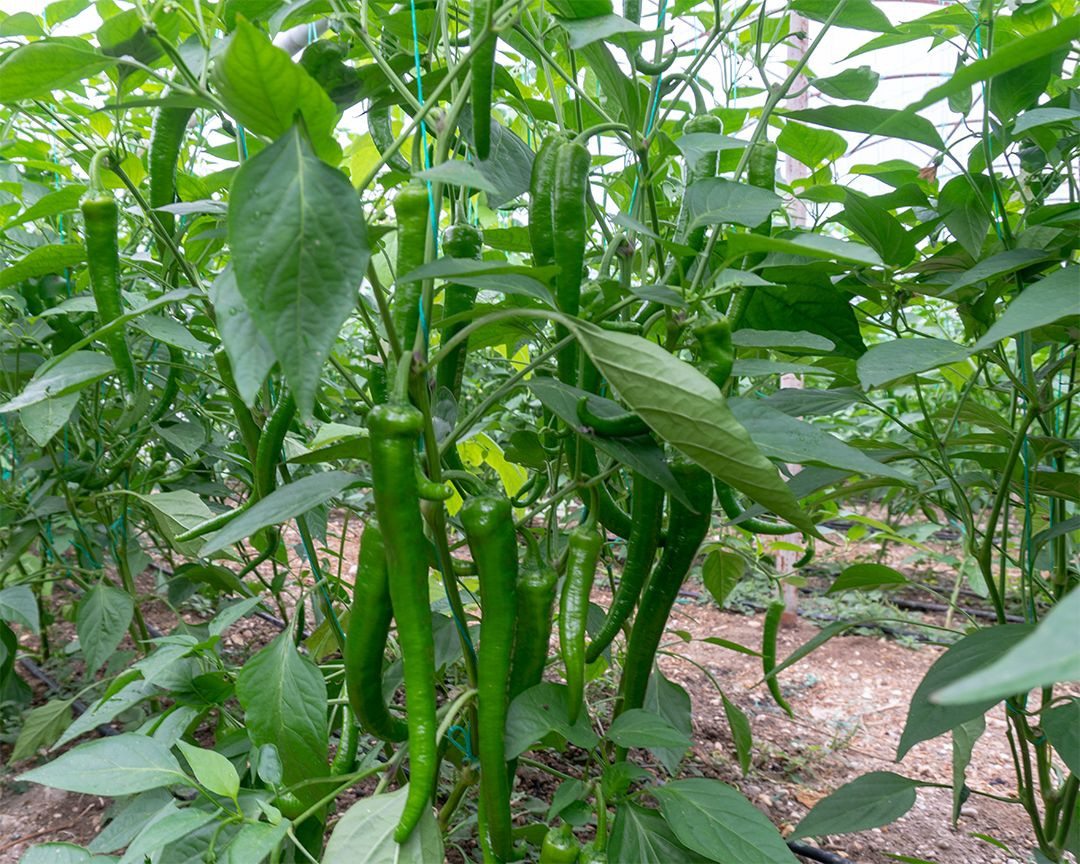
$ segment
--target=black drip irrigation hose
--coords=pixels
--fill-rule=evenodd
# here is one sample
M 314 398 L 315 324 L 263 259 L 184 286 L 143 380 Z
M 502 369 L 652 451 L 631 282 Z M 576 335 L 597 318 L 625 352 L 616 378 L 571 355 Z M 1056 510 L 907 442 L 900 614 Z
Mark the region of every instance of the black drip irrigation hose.
M 794 841 L 787 841 L 788 848 L 795 854 L 803 858 L 823 864 L 857 864 L 853 860 L 835 853 L 812 846 Z

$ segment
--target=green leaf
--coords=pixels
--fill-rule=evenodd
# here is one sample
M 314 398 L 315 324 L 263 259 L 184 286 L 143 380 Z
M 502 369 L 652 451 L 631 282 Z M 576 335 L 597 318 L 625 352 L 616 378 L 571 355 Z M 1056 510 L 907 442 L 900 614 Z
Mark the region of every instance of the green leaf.
M 979 258 L 990 226 L 990 216 L 982 202 L 991 200 L 989 185 L 986 177 L 978 174 L 972 179 L 981 187 L 978 195 L 966 175 L 959 175 L 950 180 L 941 188 L 938 198 L 938 208 L 948 229 L 969 254 L 974 258 Z
M 834 353 L 843 357 L 857 358 L 867 351 L 849 296 L 826 283 L 774 285 L 761 285 L 753 287 L 745 307 L 741 327 L 733 333 L 733 342 L 737 344 L 745 327 L 760 331 L 809 332 L 828 339 L 834 346 Z
M 833 26 L 879 32 L 890 32 L 894 29 L 887 16 L 870 0 L 847 0 L 843 9 L 837 17 Z M 836 4 L 835 0 L 794 0 L 791 4 L 792 10 L 819 22 L 825 22 L 835 10 Z
M 26 99 L 48 99 L 53 90 L 63 90 L 114 65 L 117 61 L 98 52 L 85 40 L 77 38 L 44 39 L 23 45 L 6 54 L 0 64 L 0 103 L 11 103 Z
M 81 395 L 77 392 L 62 396 L 43 400 L 19 410 L 19 420 L 25 431 L 40 447 L 44 447 L 67 422 Z
M 187 781 L 176 760 L 165 746 L 152 738 L 132 733 L 127 733 L 89 742 L 62 754 L 49 763 L 20 775 L 19 779 L 73 792 L 112 797 L 120 797 Z
M 1077 622 L 1080 618 L 1080 591 L 1073 590 L 1057 603 L 1030 634 L 1027 625 L 1012 625 L 1025 628 L 1022 641 L 1006 645 L 991 658 L 992 662 L 963 670 L 963 677 L 937 682 L 930 699 L 940 706 L 959 706 L 938 709 L 948 711 L 958 711 L 973 700 L 983 700 L 994 703 L 1008 696 L 1025 693 L 1031 689 L 1056 683 L 1080 681 L 1080 641 L 1076 637 Z M 1003 630 L 1001 626 L 989 630 Z
M 474 165 L 464 161 L 451 159 L 413 175 L 422 180 L 472 188 L 481 191 L 491 193 L 498 193 L 498 188 Z
M 86 187 L 81 185 L 68 185 L 44 195 L 27 208 L 16 218 L 4 225 L 2 230 L 6 231 L 21 224 L 51 217 L 77 209 L 81 199 L 86 191 Z
M 85 248 L 80 244 L 50 244 L 37 247 L 20 258 L 13 261 L 0 270 L 0 288 L 7 287 L 30 278 L 61 272 L 66 268 L 73 267 L 85 261 Z M 0 64 L 0 71 L 5 67 Z
M 754 227 L 769 218 L 771 213 L 782 206 L 782 199 L 767 190 L 717 177 L 696 181 L 686 191 L 686 202 L 691 218 L 690 228 L 713 224 L 728 223 Z
M 147 825 L 133 840 L 128 846 L 119 864 L 140 864 L 153 857 L 150 853 L 167 848 L 197 831 L 215 819 L 216 814 L 191 807 L 175 809 Z
M 1014 41 L 994 50 L 988 57 L 970 64 L 957 71 L 944 83 L 930 90 L 921 98 L 904 109 L 909 116 L 976 83 L 983 81 L 1069 46 L 1076 38 L 1077 29 L 1080 25 L 1080 16 L 1072 16 L 1054 26 Z
M 136 678 L 120 688 L 115 692 L 111 692 L 112 688 L 106 691 L 102 698 L 93 704 L 67 727 L 55 743 L 54 747 L 61 747 L 78 737 L 92 731 L 98 726 L 110 723 L 118 716 L 144 700 L 160 694 L 160 690 L 149 682 Z M 133 675 L 137 673 L 125 673 Z
M 529 383 L 529 388 L 545 406 L 571 427 L 577 430 L 579 437 L 617 461 L 648 478 L 688 506 L 692 505 L 670 471 L 662 451 L 651 438 L 644 436 L 630 439 L 586 434 L 580 429 L 576 406 L 581 397 L 588 396 L 588 408 L 601 416 L 610 416 L 623 412 L 620 406 L 610 401 L 562 383 L 554 379 L 535 377 Z
M 129 493 L 145 503 L 151 509 L 159 528 L 166 538 L 177 550 L 186 555 L 196 555 L 201 542 L 197 540 L 177 543 L 173 540 L 176 536 L 196 526 L 214 515 L 207 505 L 194 492 L 185 489 L 144 495 L 137 493 Z
M 196 780 L 212 793 L 235 800 L 238 794 L 240 781 L 235 767 L 225 756 L 212 750 L 201 748 L 180 740 L 176 745 L 187 761 Z
M 904 111 L 873 106 L 855 105 L 836 106 L 832 105 L 818 108 L 812 108 L 783 112 L 788 117 L 800 121 L 830 128 L 872 135 L 909 140 L 926 145 L 936 150 L 944 150 L 944 144 L 935 126 L 928 120 L 913 113 L 911 107 Z
M 851 590 L 871 590 L 901 586 L 908 583 L 907 577 L 888 566 L 874 563 L 861 563 L 846 567 L 827 589 L 826 594 L 833 594 Z
M 318 160 L 298 125 L 243 165 L 232 182 L 229 215 L 229 235 L 238 289 L 257 328 L 262 332 L 283 369 L 303 417 L 309 417 L 323 367 L 342 324 L 356 306 L 358 287 L 366 271 L 370 254 L 360 198 L 344 174 Z
M 1067 702 L 1042 712 L 1040 723 L 1050 743 L 1068 769 L 1075 774 L 1080 775 L 1080 699 L 1073 698 Z
M 32 756 L 40 750 L 51 747 L 72 720 L 71 704 L 75 701 L 71 699 L 54 699 L 31 710 L 24 720 L 9 760 L 10 763 L 15 763 Z
M 873 248 L 877 251 L 885 263 L 896 268 L 906 267 L 916 256 L 915 240 L 898 219 L 870 197 L 848 190 L 842 219 Z
M 576 18 L 556 18 L 557 23 L 566 31 L 569 38 L 569 47 L 575 51 L 596 41 L 609 41 L 612 37 L 632 34 L 639 40 L 648 36 L 640 26 L 619 15 L 607 14 Z
M 1052 256 L 1041 250 L 1019 248 L 1003 251 L 981 261 L 960 276 L 947 290 L 946 296 L 955 294 L 963 288 L 1013 273 L 1030 265 L 1035 262 L 1046 260 Z
M 721 693 L 722 700 L 726 718 L 730 729 L 741 771 L 745 777 L 750 769 L 752 754 L 752 734 L 749 721 L 745 713 L 734 703 Z
M 732 334 L 732 343 L 739 347 L 768 348 L 787 350 L 793 349 L 817 353 L 827 353 L 835 349 L 835 344 L 829 339 L 809 331 L 781 330 L 759 330 L 741 327 Z
M 738 792 L 720 781 L 702 778 L 693 778 L 671 782 L 651 790 L 667 823 L 682 844 L 712 861 L 730 864 L 768 861 L 772 864 L 796 861 L 779 832 L 768 819 Z
M 83 596 L 79 603 L 76 618 L 76 629 L 88 673 L 96 672 L 114 652 L 123 638 L 131 621 L 134 610 L 133 598 L 126 592 L 108 585 L 104 582 L 99 582 Z
M 966 347 L 946 340 L 926 338 L 904 338 L 872 346 L 858 361 L 857 370 L 860 382 L 864 388 L 868 390 L 929 369 L 934 369 L 963 361 L 969 356 L 970 352 Z
M 693 732 L 691 714 L 692 710 L 690 697 L 683 687 L 665 677 L 657 666 L 649 677 L 644 703 L 644 709 L 663 719 L 668 726 L 690 742 Z M 677 742 L 669 745 L 626 745 L 630 746 L 647 746 L 652 754 L 658 759 L 671 774 L 675 773 L 689 745 Z
M 335 825 L 321 860 L 322 864 L 419 864 L 444 860 L 443 840 L 431 808 L 426 807 L 417 828 L 405 843 L 399 846 L 392 837 L 403 810 L 407 793 L 406 786 L 389 793 L 361 799 L 348 808 Z
M 742 579 L 746 571 L 746 563 L 740 554 L 720 549 L 714 549 L 707 556 L 702 566 L 702 579 L 705 586 L 719 606 L 723 606 L 731 592 Z
M 875 251 L 861 244 L 812 233 L 788 231 L 781 236 L 766 236 L 750 233 L 740 233 L 730 234 L 727 239 L 727 252 L 730 258 L 758 252 L 775 252 L 821 259 L 843 261 L 871 266 L 882 266 L 882 261 Z
M 688 163 L 696 161 L 709 153 L 722 152 L 727 150 L 740 149 L 746 148 L 747 142 L 737 138 L 716 133 L 699 132 L 680 135 L 675 143 Z
M 798 824 L 791 836 L 795 838 L 857 832 L 887 825 L 907 813 L 916 802 L 916 788 L 927 784 L 889 772 L 878 771 L 866 774 L 847 784 L 816 804 Z
M 1074 125 L 1080 118 L 1080 111 L 1068 108 L 1043 107 L 1029 110 L 1017 119 L 1013 126 L 1013 133 L 1015 137 L 1030 129 L 1045 125 L 1056 124 L 1067 124 Z
M 547 735 L 553 732 L 577 746 L 587 750 L 595 747 L 599 740 L 583 714 L 572 727 L 568 722 L 566 687 L 549 682 L 542 682 L 518 695 L 511 704 L 508 713 L 506 727 L 506 755 L 508 759 L 515 759 Z
M 6 413 L 26 408 L 49 399 L 73 393 L 113 372 L 115 367 L 109 355 L 88 351 L 76 351 L 50 368 L 40 366 L 32 379 L 20 393 L 0 406 L 0 413 Z
M 226 853 L 226 864 L 248 864 L 265 860 L 284 840 L 291 826 L 288 820 L 283 820 L 274 825 L 262 822 L 256 823 L 245 823 L 229 844 Z
M 637 336 L 605 330 L 576 320 L 571 325 L 583 347 L 602 374 L 630 407 L 662 438 L 701 466 L 781 517 L 808 533 L 817 534 L 812 522 L 801 509 L 774 467 L 755 445 L 746 430 L 736 421 L 718 388 L 700 372 L 650 341 Z
M 637 864 L 690 864 L 701 859 L 680 843 L 657 810 L 642 807 L 628 800 L 617 807 L 609 841 L 609 860 L 613 862 L 633 862 Z
M 945 653 L 934 662 L 913 694 L 906 722 L 898 747 L 897 760 L 901 760 L 914 745 L 938 736 L 984 713 L 998 703 L 1002 697 L 965 697 L 962 702 L 946 705 L 931 701 L 941 690 L 973 673 L 989 667 L 1032 631 L 1032 626 L 1025 624 L 1006 624 L 975 631 L 948 648 Z
M 857 68 L 847 69 L 836 75 L 825 78 L 813 78 L 810 82 L 811 86 L 828 96 L 833 98 L 865 102 L 874 92 L 878 86 L 879 76 L 870 66 L 864 65 Z
M 274 355 L 266 338 L 255 325 L 237 286 L 235 272 L 231 266 L 227 266 L 212 283 L 209 290 L 210 299 L 215 311 L 217 328 L 229 360 L 240 398 L 249 408 L 254 405 L 266 377 L 274 363 Z
M 728 399 L 728 404 L 735 418 L 748 432 L 757 446 L 769 457 L 790 463 L 822 465 L 873 476 L 885 476 L 907 483 L 912 482 L 910 477 L 892 466 L 884 464 L 833 436 L 820 427 L 788 415 L 766 404 L 764 400 L 739 397 Z
M 1071 265 L 1054 271 L 1037 282 L 1026 287 L 1019 295 L 1015 297 L 998 319 L 974 345 L 973 351 L 982 351 L 993 347 L 1005 338 L 1049 324 L 1067 317 L 1077 317 L 1076 303 L 1077 287 L 1080 277 L 1080 266 Z
M 789 120 L 784 125 L 776 140 L 776 145 L 781 152 L 791 156 L 809 168 L 813 169 L 826 162 L 832 162 L 844 154 L 847 148 L 847 140 L 838 133 L 809 126 Z
M 85 849 L 74 844 L 59 842 L 50 842 L 31 846 L 22 856 L 19 860 L 19 864 L 114 864 L 116 858 L 106 858 L 94 857 Z
M 36 634 L 40 632 L 40 625 L 38 605 L 33 591 L 29 585 L 18 585 L 0 590 L 0 620 L 20 623 Z
M 533 156 L 533 152 L 521 138 L 493 119 L 491 123 L 491 149 L 488 159 L 473 163 L 480 173 L 494 190 L 486 193 L 488 207 L 497 209 L 528 191 Z M 458 118 L 458 124 L 462 134 L 468 140 L 472 141 L 472 116 L 470 106 L 466 105 Z
M 954 728 L 952 732 L 952 805 L 951 820 L 955 829 L 961 808 L 969 792 L 966 785 L 966 769 L 970 763 L 974 746 L 985 730 L 985 716 L 979 715 L 966 723 Z
M 586 62 L 595 74 L 610 111 L 615 108 L 614 114 L 631 128 L 638 124 L 641 108 L 639 91 L 634 81 L 628 78 L 603 42 L 593 42 L 580 49 L 579 54 Z
M 303 67 L 293 62 L 284 50 L 273 45 L 269 38 L 247 21 L 240 18 L 224 52 L 215 63 L 212 77 L 220 97 L 231 115 L 252 132 L 277 139 L 295 126 L 296 113 L 300 113 L 318 156 L 336 165 L 340 158 L 340 147 L 332 136 L 337 118 L 337 110 L 328 95 Z M 273 215 L 276 208 L 269 206 L 267 211 Z
M 256 746 L 272 744 L 277 748 L 282 764 L 282 782 L 287 785 L 327 774 L 328 738 L 326 724 L 326 686 L 322 675 L 314 664 L 297 652 L 291 628 L 282 633 L 245 663 L 237 677 L 236 696 L 244 710 L 248 735 Z M 302 801 L 312 803 L 323 794 L 318 785 L 308 785 L 296 791 Z
M 226 525 L 209 537 L 199 552 L 201 556 L 206 557 L 250 536 L 265 527 L 283 523 L 329 501 L 359 479 L 354 475 L 340 470 L 306 476 L 280 487 L 245 510 Z

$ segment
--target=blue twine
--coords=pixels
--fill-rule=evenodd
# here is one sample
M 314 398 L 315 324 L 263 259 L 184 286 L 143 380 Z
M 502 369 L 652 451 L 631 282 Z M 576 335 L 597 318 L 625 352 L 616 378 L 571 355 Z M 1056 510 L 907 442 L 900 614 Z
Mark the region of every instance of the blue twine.
M 446 736 L 447 740 L 457 748 L 463 755 L 467 762 L 472 762 L 475 758 L 471 750 L 471 742 L 467 727 L 455 724 L 448 729 Z M 455 733 L 460 733 L 464 741 L 464 746 L 455 738 Z
M 646 137 L 651 134 L 657 113 L 664 76 L 660 73 L 657 77 L 657 82 L 645 133 Z M 634 212 L 640 177 L 635 175 L 629 209 L 631 216 Z M 657 29 L 663 29 L 667 6 L 667 0 L 661 0 L 658 16 Z

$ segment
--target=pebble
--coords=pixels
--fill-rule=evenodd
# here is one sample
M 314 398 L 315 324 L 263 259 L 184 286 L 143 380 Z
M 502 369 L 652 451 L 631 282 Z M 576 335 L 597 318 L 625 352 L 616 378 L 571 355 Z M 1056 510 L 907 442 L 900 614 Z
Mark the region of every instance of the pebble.
M 966 804 L 961 807 L 960 814 L 965 817 L 974 818 L 979 815 L 978 809 L 972 805 Z

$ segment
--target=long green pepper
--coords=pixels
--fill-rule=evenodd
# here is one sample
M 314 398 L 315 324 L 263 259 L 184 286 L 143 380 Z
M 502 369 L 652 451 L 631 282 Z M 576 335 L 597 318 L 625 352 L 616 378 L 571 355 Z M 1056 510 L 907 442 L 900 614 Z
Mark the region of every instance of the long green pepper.
M 452 258 L 479 260 L 484 239 L 479 229 L 465 222 L 456 222 L 443 232 L 441 245 L 444 254 Z M 451 350 L 440 360 L 436 372 L 437 391 L 444 388 L 452 394 L 455 399 L 459 398 L 467 354 L 467 340 Z M 445 285 L 442 318 L 449 319 L 472 309 L 477 292 L 477 288 L 455 283 Z M 441 328 L 441 340 L 447 342 L 466 326 L 468 322 L 460 321 Z
M 591 156 L 585 145 L 572 141 L 560 145 L 555 154 L 552 181 L 552 233 L 554 253 L 560 268 L 556 278 L 556 300 L 561 311 L 570 316 L 576 316 L 580 310 L 582 277 L 586 243 L 586 203 Z M 571 344 L 560 351 L 557 358 L 559 378 L 566 384 L 575 385 L 577 378 L 577 345 Z M 563 326 L 556 324 L 556 339 L 560 340 L 568 334 Z
M 494 83 L 497 35 L 491 30 L 495 0 L 472 0 L 469 27 L 472 44 L 471 95 L 473 138 L 477 159 L 486 160 L 490 156 L 492 95 Z
M 678 460 L 672 466 L 672 471 L 697 513 L 689 509 L 676 498 L 671 499 L 667 541 L 663 555 L 650 577 L 642 596 L 628 643 L 616 707 L 616 715 L 628 710 L 642 707 L 655 656 L 674 602 L 710 525 L 712 497 L 712 477 L 703 469 L 690 461 Z
M 559 637 L 567 684 L 568 718 L 571 724 L 575 723 L 583 706 L 586 662 L 585 651 L 586 625 L 589 600 L 599 556 L 603 546 L 603 538 L 593 523 L 586 523 L 573 528 L 568 539 L 566 573 L 560 599 Z
M 423 415 L 412 406 L 392 403 L 373 407 L 366 418 L 370 434 L 372 481 L 376 512 L 384 537 L 391 598 L 403 656 L 410 762 L 410 779 L 405 806 L 394 836 L 398 843 L 404 842 L 412 833 L 429 804 L 434 788 L 438 766 L 434 644 L 430 613 L 425 536 L 415 474 L 415 443 L 423 428 Z
M 519 572 L 517 583 L 518 608 L 508 698 L 511 702 L 517 695 L 541 681 L 548 654 L 553 608 L 558 578 L 556 571 L 543 559 L 535 539 L 526 534 L 527 547 L 525 558 Z
M 361 540 L 348 630 L 343 655 L 346 686 L 349 703 L 361 727 L 370 734 L 385 741 L 396 742 L 406 740 L 408 736 L 407 724 L 390 713 L 383 698 L 383 674 L 384 654 L 393 615 L 383 537 L 377 521 L 373 519 L 367 522 Z
M 594 662 L 611 642 L 619 631 L 637 602 L 646 578 L 652 566 L 659 543 L 664 495 L 661 487 L 636 472 L 633 476 L 631 512 L 632 525 L 627 544 L 627 553 L 618 588 L 614 596 L 603 626 L 589 646 L 586 655 L 586 662 Z
M 477 667 L 478 743 L 481 769 L 480 788 L 491 851 L 499 861 L 509 861 L 513 854 L 511 830 L 510 790 L 505 751 L 505 732 L 508 704 L 508 692 L 517 608 L 516 585 L 518 570 L 516 537 L 511 503 L 506 497 L 479 496 L 468 499 L 460 510 L 461 520 L 478 572 L 482 611 Z
M 404 352 L 411 352 L 420 318 L 420 303 L 422 296 L 422 281 L 402 282 L 402 278 L 423 265 L 430 222 L 429 201 L 426 185 L 422 182 L 414 180 L 402 187 L 393 201 L 397 223 L 396 283 L 391 312 L 395 332 Z
M 88 270 L 99 321 L 103 327 L 123 315 L 119 275 L 118 208 L 114 197 L 104 187 L 100 180 L 101 163 L 107 156 L 107 151 L 101 150 L 93 157 L 90 168 L 91 181 L 89 192 L 80 205 L 85 227 Z M 116 328 L 103 337 L 127 393 L 135 392 L 137 384 L 136 372 L 122 328 Z

